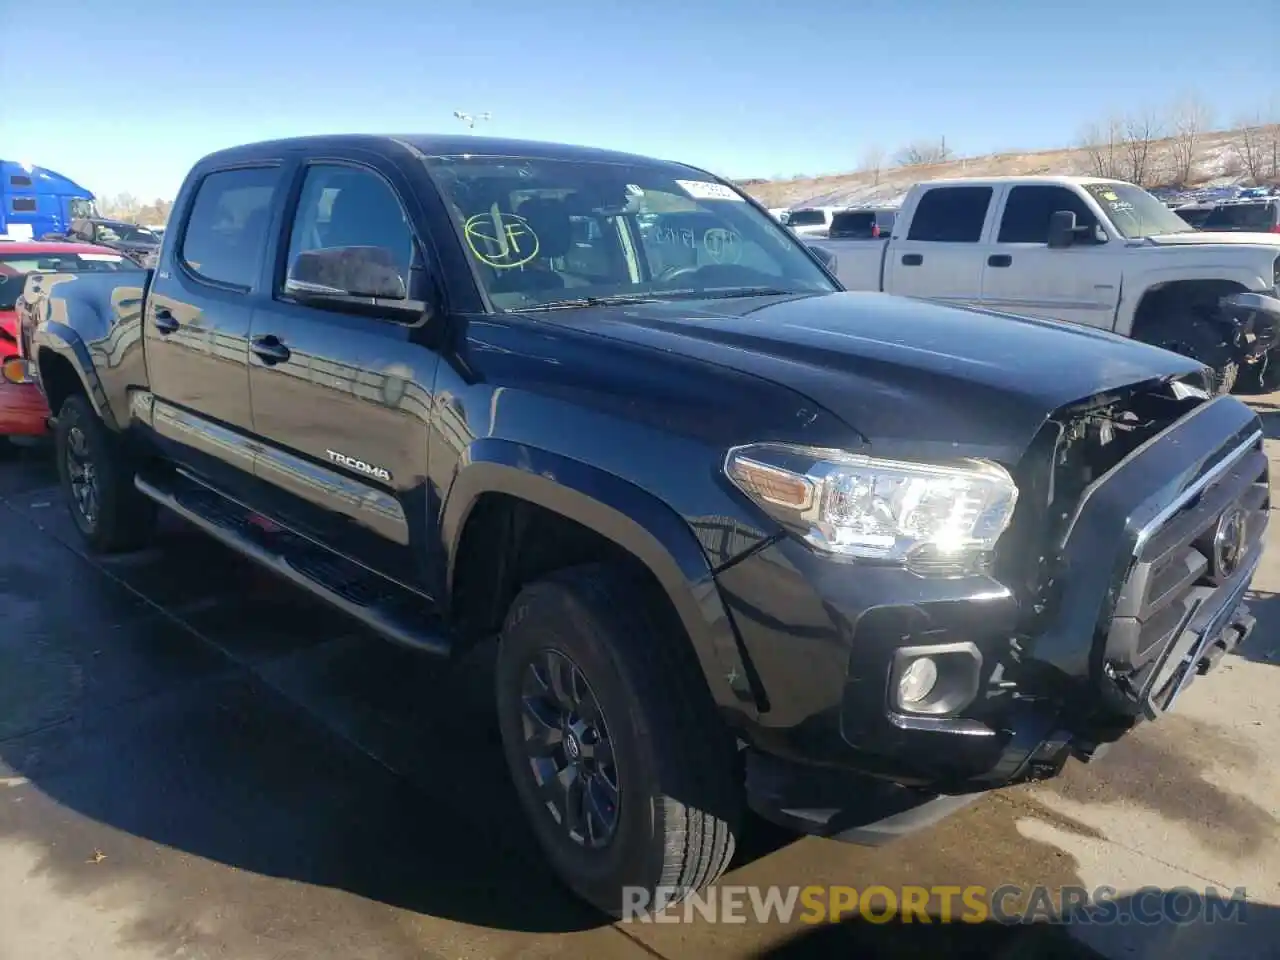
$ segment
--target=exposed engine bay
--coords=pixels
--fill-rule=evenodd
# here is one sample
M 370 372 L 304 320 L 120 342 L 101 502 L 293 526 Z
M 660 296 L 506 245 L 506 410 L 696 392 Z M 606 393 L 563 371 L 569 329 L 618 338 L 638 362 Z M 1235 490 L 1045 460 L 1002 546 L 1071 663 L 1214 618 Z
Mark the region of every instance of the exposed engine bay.
M 1028 628 L 1034 630 L 1034 621 L 1049 608 L 1054 594 L 1058 549 L 1079 501 L 1090 486 L 1135 450 L 1211 397 L 1202 386 L 1183 378 L 1135 385 L 1125 390 L 1096 395 L 1057 411 L 1041 428 L 1018 467 L 1019 505 L 1009 532 L 1009 546 L 997 558 L 996 574 L 1019 594 L 1029 615 Z

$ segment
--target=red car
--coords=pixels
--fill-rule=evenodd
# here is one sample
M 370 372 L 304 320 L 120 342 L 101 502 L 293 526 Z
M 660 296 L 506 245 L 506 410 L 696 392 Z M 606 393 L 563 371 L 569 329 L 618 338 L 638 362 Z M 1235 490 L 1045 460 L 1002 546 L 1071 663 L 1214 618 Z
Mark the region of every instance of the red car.
M 48 409 L 36 386 L 29 380 L 18 340 L 16 303 L 23 291 L 27 275 L 34 272 L 72 273 L 137 269 L 136 265 L 116 251 L 104 247 L 82 243 L 34 242 L 0 242 L 0 373 L 0 444 L 12 437 L 43 435 L 47 430 Z

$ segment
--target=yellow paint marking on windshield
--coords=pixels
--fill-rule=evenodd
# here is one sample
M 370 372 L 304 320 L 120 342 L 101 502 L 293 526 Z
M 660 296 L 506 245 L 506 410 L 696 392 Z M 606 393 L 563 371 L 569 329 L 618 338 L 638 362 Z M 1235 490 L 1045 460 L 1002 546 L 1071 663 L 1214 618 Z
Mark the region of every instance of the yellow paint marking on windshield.
M 533 260 L 539 254 L 540 244 L 537 235 L 524 218 L 512 213 L 504 213 L 494 204 L 489 210 L 472 216 L 464 223 L 464 235 L 471 251 L 478 260 L 496 269 L 509 269 L 519 267 Z

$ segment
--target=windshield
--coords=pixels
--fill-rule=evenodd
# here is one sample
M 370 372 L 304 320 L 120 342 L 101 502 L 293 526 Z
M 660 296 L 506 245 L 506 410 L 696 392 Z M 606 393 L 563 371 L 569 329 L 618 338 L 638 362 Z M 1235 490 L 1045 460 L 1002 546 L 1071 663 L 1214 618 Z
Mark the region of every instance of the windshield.
M 1137 239 L 1151 236 L 1187 232 L 1192 232 L 1194 228 L 1155 197 L 1141 188 L 1129 183 L 1109 182 L 1083 183 L 1083 188 L 1098 202 L 1104 213 L 1122 236 L 1127 239 Z
M 83 252 L 69 253 L 0 253 L 0 310 L 12 311 L 24 288 L 27 273 L 65 273 L 98 272 L 136 269 L 135 265 L 122 256 L 112 254 Z
M 74 198 L 69 201 L 69 208 L 70 216 L 77 219 L 90 218 L 96 215 L 96 212 L 93 201 L 81 198 Z
M 826 215 L 824 211 L 816 209 L 800 209 L 790 211 L 787 220 L 787 225 L 792 227 L 801 226 L 811 226 L 824 225 L 826 221 Z
M 513 310 L 559 303 L 577 304 L 604 299 L 690 299 L 741 294 L 829 292 L 836 287 L 792 235 L 730 187 L 672 165 L 466 156 L 430 158 L 426 161 L 449 206 L 457 228 L 495 308 Z

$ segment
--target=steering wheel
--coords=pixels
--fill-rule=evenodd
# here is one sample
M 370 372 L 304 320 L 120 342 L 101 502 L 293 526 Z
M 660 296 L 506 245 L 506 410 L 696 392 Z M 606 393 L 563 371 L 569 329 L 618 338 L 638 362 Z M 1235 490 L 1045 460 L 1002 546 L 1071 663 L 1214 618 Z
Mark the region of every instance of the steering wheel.
M 687 265 L 664 268 L 654 279 L 661 283 L 668 283 L 680 278 L 694 274 L 700 271 L 703 267 L 696 265 Z

